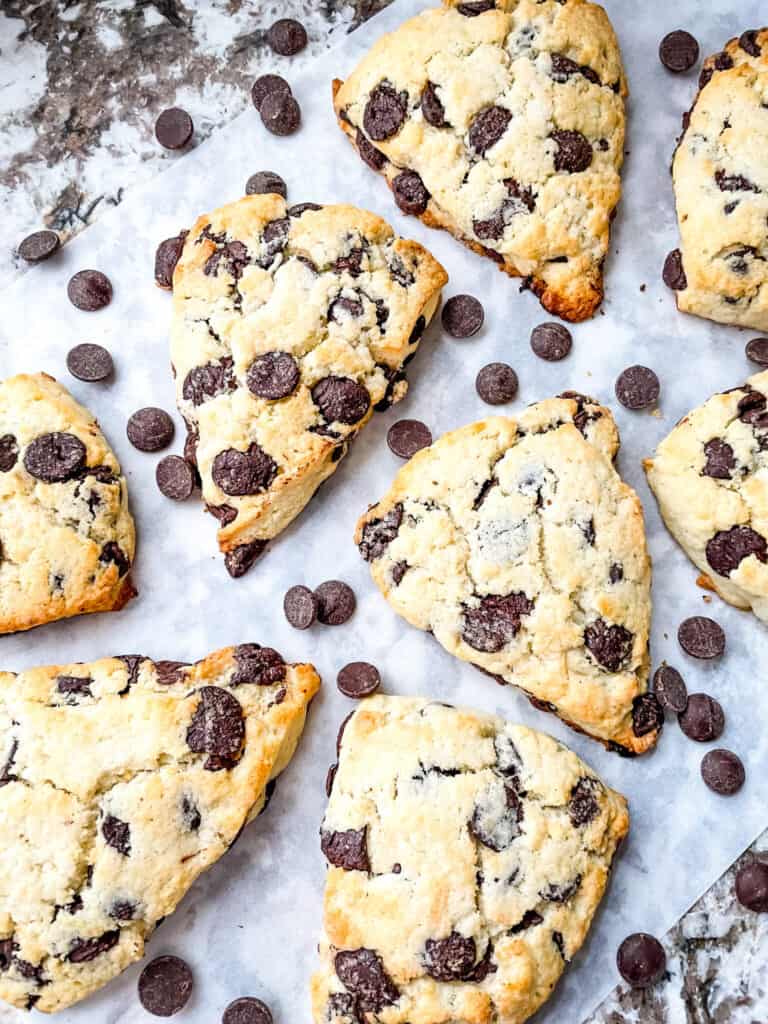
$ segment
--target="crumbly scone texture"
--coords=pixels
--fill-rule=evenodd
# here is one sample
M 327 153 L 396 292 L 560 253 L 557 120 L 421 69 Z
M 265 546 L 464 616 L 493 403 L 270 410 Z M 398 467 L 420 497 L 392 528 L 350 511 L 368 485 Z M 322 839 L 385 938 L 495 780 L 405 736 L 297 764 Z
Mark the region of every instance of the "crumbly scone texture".
M 447 651 L 505 682 L 521 687 L 539 706 L 622 753 L 642 753 L 654 744 L 664 718 L 652 694 L 646 692 L 649 666 L 650 570 L 641 505 L 635 492 L 621 480 L 612 463 L 619 439 L 610 411 L 581 396 L 550 399 L 529 407 L 519 418 L 492 417 L 447 434 L 412 458 L 399 472 L 386 496 L 368 510 L 358 523 L 356 540 L 376 583 L 394 610 L 414 626 L 429 631 Z
M 684 118 L 684 130 L 673 161 L 673 177 L 681 242 L 680 247 L 686 286 L 676 292 L 678 309 L 719 322 L 768 330 L 768 147 L 768 28 L 744 33 L 705 61 L 695 102 Z
M 658 447 L 654 457 L 645 461 L 646 474 L 667 528 L 701 572 L 700 583 L 718 593 L 724 600 L 741 609 L 751 609 L 762 621 L 768 621 L 768 371 L 762 371 L 741 386 L 715 395 L 684 417 Z
M 415 354 L 424 329 L 436 309 L 447 274 L 420 244 L 397 237 L 387 223 L 369 212 L 349 206 L 290 207 L 277 195 L 249 196 L 199 218 L 189 234 L 174 275 L 174 307 L 171 348 L 179 408 L 190 430 L 187 453 L 199 468 L 205 505 L 220 521 L 218 537 L 231 574 L 240 575 L 266 543 L 289 524 L 333 471 L 373 412 L 401 399 L 407 390 L 404 366 Z
M 94 417 L 52 377 L 42 373 L 17 375 L 0 383 L 0 633 L 11 633 L 82 613 L 120 609 L 136 593 L 129 578 L 135 551 L 135 529 L 128 505 L 127 485 L 118 462 Z
M 339 123 L 370 167 L 384 175 L 402 211 L 419 215 L 424 224 L 445 229 L 476 252 L 494 259 L 507 274 L 523 277 L 547 310 L 569 321 L 581 321 L 593 315 L 603 296 L 602 266 L 608 250 L 610 221 L 621 194 L 620 171 L 623 158 L 626 84 L 617 39 L 603 7 L 580 0 L 506 0 L 457 3 L 452 0 L 442 8 L 426 11 L 379 40 L 346 80 L 334 82 L 334 104 Z
M 329 862 L 319 969 L 311 982 L 314 1024 L 522 1024 L 545 1002 L 563 971 L 581 947 L 604 892 L 615 852 L 629 827 L 625 798 L 608 788 L 577 756 L 548 736 L 499 718 L 420 699 L 378 696 L 365 701 L 342 729 L 339 761 L 322 830 L 321 846 Z
M 70 1006 L 97 990 L 143 954 L 145 945 L 160 920 L 171 913 L 199 874 L 225 853 L 245 824 L 263 808 L 269 784 L 290 760 L 303 728 L 307 707 L 320 682 L 312 665 L 289 665 L 272 649 L 248 644 L 220 650 L 193 665 L 132 656 L 0 674 L 0 849 L 0 997 L 15 1006 L 51 1012 Z

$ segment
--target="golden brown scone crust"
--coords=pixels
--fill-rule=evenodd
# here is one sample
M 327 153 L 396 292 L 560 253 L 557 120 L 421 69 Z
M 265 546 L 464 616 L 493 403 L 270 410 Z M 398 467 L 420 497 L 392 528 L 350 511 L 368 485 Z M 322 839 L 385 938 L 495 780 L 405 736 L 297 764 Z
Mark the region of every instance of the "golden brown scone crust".
M 381 172 L 398 197 L 397 176 L 405 171 L 416 172 L 430 197 L 419 217 L 427 225 L 445 229 L 476 252 L 493 258 L 508 275 L 523 277 L 548 311 L 575 322 L 592 316 L 603 296 L 602 265 L 608 250 L 610 220 L 621 195 L 620 170 L 623 158 L 626 84 L 617 40 L 603 7 L 580 0 L 506 0 L 476 14 L 476 5 L 450 2 L 438 9 L 425 11 L 378 41 L 348 78 L 334 82 L 334 106 L 340 125 L 371 168 Z M 372 113 L 377 88 L 383 84 L 401 104 L 402 116 L 376 127 Z M 477 126 L 493 107 L 509 120 L 499 139 L 487 147 L 476 145 Z M 560 149 L 572 148 L 573 135 L 562 148 L 555 137 L 560 132 L 578 133 L 583 162 L 568 171 Z
M 15 1006 L 51 1012 L 70 1006 L 100 988 L 143 954 L 146 942 L 161 919 L 172 912 L 199 874 L 225 853 L 243 826 L 263 808 L 266 786 L 289 762 L 302 731 L 308 704 L 320 685 L 312 665 L 286 665 L 277 653 L 254 644 L 219 650 L 193 665 L 130 657 L 0 674 L 0 849 L 0 997 Z
M 242 574 L 262 547 L 297 517 L 321 483 L 330 475 L 376 407 L 400 400 L 407 390 L 403 366 L 415 353 L 424 329 L 435 310 L 447 275 L 431 254 L 417 243 L 397 237 L 382 219 L 366 211 L 342 205 L 292 212 L 278 195 L 249 196 L 199 218 L 189 234 L 174 275 L 174 313 L 171 342 L 179 408 L 190 429 L 189 455 L 197 461 L 205 504 L 220 519 L 219 542 L 232 575 Z M 266 398 L 249 387 L 256 360 L 276 351 L 295 377 L 285 398 Z M 216 479 L 217 456 L 232 449 L 243 463 L 245 452 L 255 453 L 251 480 Z M 352 396 L 334 401 L 327 380 L 337 396 L 343 388 Z
M 548 736 L 498 718 L 419 699 L 376 696 L 364 702 L 343 728 L 339 761 L 322 830 L 322 847 L 329 861 L 319 968 L 312 981 L 313 1020 L 318 1024 L 522 1024 L 545 1002 L 566 966 L 581 947 L 604 892 L 614 855 L 629 826 L 626 800 L 608 787 L 574 754 Z
M 129 575 L 135 552 L 135 529 L 128 505 L 127 485 L 119 464 L 94 417 L 55 380 L 44 373 L 16 375 L 0 383 L 0 633 L 15 632 L 82 613 L 117 610 L 136 594 Z
M 530 407 L 517 418 L 493 417 L 448 433 L 412 458 L 398 473 L 388 494 L 360 519 L 355 537 L 362 555 L 370 561 L 373 579 L 395 611 L 420 629 L 429 630 L 445 649 L 501 681 L 517 686 L 568 723 L 622 752 L 643 753 L 655 744 L 664 716 L 648 689 L 651 573 L 641 505 L 634 491 L 621 480 L 611 461 L 618 448 L 618 435 L 610 411 L 580 396 L 546 400 Z

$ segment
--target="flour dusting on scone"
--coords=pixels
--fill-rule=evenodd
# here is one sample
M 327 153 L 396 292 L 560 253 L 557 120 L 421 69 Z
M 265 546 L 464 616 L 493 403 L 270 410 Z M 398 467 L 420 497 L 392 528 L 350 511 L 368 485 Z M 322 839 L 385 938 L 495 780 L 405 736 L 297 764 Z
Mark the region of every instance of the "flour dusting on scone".
M 197 464 L 206 508 L 219 520 L 219 543 L 231 576 L 243 575 L 268 543 L 300 513 L 322 482 L 331 474 L 373 412 L 401 399 L 407 390 L 404 367 L 415 354 L 425 328 L 434 313 L 447 275 L 431 254 L 417 243 L 397 237 L 383 219 L 352 206 L 288 207 L 279 195 L 251 195 L 199 218 L 188 235 L 173 278 L 174 306 L 171 346 L 178 405 L 189 429 L 186 455 Z
M 530 406 L 516 419 L 495 416 L 447 434 L 402 467 L 387 495 L 361 518 L 355 535 L 362 556 L 370 562 L 372 577 L 395 611 L 413 625 L 430 632 L 447 651 L 527 693 L 535 704 L 622 753 L 642 753 L 654 745 L 663 721 L 662 709 L 648 688 L 651 573 L 641 506 L 635 492 L 621 480 L 612 463 L 620 442 L 611 413 L 584 396 L 568 394 Z
M 118 462 L 94 417 L 59 383 L 45 373 L 13 376 L 0 383 L 0 633 L 11 633 L 82 613 L 116 610 L 137 594 L 129 578 L 135 551 L 135 527 L 129 510 L 126 482 Z
M 17 1007 L 53 1013 L 87 997 L 140 957 L 155 927 L 173 910 L 200 873 L 226 853 L 244 825 L 263 808 L 271 782 L 288 763 L 301 736 L 308 704 L 320 685 L 312 665 L 289 665 L 274 649 L 246 644 L 217 651 L 193 665 L 129 656 L 0 674 L 0 949 L 0 997 Z
M 647 475 L 667 528 L 702 574 L 701 583 L 738 608 L 750 609 L 762 620 L 768 622 L 768 492 L 765 481 L 768 474 L 768 371 L 762 371 L 741 386 L 716 395 L 684 417 L 658 447 L 654 457 L 645 462 Z
M 584 941 L 607 884 L 613 858 L 629 824 L 625 798 L 608 788 L 578 757 L 550 737 L 496 717 L 413 698 L 374 697 L 364 702 L 342 729 L 339 760 L 321 833 L 321 846 L 328 863 L 319 969 L 311 983 L 314 1024 L 430 1024 L 459 1021 L 474 1024 L 522 1024 L 543 1004 Z
M 626 86 L 617 39 L 603 8 L 583 0 L 504 0 L 464 3 L 451 1 L 439 9 L 425 11 L 378 41 L 345 82 L 334 82 L 334 104 L 339 123 L 367 165 L 385 176 L 399 208 L 433 227 L 444 228 L 473 250 L 494 260 L 507 274 L 523 277 L 547 309 L 571 322 L 592 317 L 603 296 L 602 266 L 608 250 L 610 221 L 621 193 L 620 170 L 623 158 Z
M 768 113 L 768 29 L 747 31 L 705 62 L 700 79 L 700 90 L 691 109 L 683 118 L 683 134 L 675 154 L 673 172 L 681 244 L 672 257 L 677 259 L 677 271 L 665 274 L 665 281 L 675 289 L 678 309 L 719 322 L 768 330 Z

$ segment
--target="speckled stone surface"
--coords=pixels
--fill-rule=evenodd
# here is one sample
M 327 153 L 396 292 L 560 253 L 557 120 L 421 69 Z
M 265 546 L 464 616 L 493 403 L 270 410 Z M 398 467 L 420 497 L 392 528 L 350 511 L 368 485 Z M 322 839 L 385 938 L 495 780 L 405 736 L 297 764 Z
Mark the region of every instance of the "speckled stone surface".
M 179 105 L 190 111 L 195 125 L 194 146 L 250 104 L 250 83 L 261 70 L 277 70 L 287 75 L 381 8 L 388 0 L 252 2 L 241 0 L 116 0 L 106 2 L 3 0 L 0 4 L 0 199 L 4 215 L 4 245 L 0 254 L 0 287 L 25 269 L 13 248 L 25 234 L 42 226 L 53 227 L 65 238 L 83 229 L 120 200 L 128 188 L 157 174 L 184 154 L 164 151 L 154 140 L 154 119 L 166 106 Z M 666 937 L 668 980 L 644 994 L 618 987 L 590 1019 L 588 1024 L 764 1024 L 768 1019 L 768 916 L 754 915 L 737 905 L 733 891 L 734 866 L 692 909 Z M 265 43 L 265 30 L 276 17 L 295 16 L 307 26 L 311 45 L 293 61 L 273 57 Z M 768 831 L 745 856 L 768 856 Z M 253 170 L 259 170 L 258 143 L 254 140 Z M 610 904 L 604 912 L 621 913 Z

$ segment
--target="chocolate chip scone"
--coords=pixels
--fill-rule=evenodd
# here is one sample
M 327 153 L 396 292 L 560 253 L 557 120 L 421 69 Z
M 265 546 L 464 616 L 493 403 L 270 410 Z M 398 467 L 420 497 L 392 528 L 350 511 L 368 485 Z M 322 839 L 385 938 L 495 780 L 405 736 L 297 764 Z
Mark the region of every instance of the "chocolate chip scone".
M 752 376 L 744 385 L 714 396 L 684 417 L 658 447 L 654 457 L 644 461 L 648 479 L 667 528 L 702 574 L 699 581 L 737 608 L 750 609 L 762 620 L 768 622 L 768 494 L 765 487 L 768 458 L 768 370 Z
M 188 456 L 197 463 L 207 509 L 220 521 L 218 539 L 231 575 L 243 575 L 271 538 L 281 532 L 301 511 L 323 481 L 331 474 L 375 409 L 383 409 L 402 398 L 407 390 L 404 368 L 415 353 L 424 330 L 436 308 L 447 275 L 431 254 L 418 244 L 398 237 L 381 218 L 352 206 L 290 207 L 277 195 L 253 195 L 199 218 L 190 232 L 173 277 L 174 313 L 171 344 L 178 403 L 189 429 Z
M 620 197 L 625 122 L 624 101 L 626 86 L 617 39 L 604 9 L 584 0 L 493 0 L 459 3 L 452 0 L 441 9 L 427 10 L 378 41 L 346 81 L 334 81 L 334 104 L 339 123 L 367 165 L 385 176 L 399 208 L 433 227 L 444 228 L 474 251 L 494 259 L 508 275 L 523 277 L 547 309 L 569 321 L 581 321 L 593 315 L 603 296 L 602 267 L 608 249 L 610 220 Z
M 629 827 L 625 798 L 609 789 L 577 756 L 548 736 L 499 718 L 418 699 L 378 696 L 363 702 L 340 734 L 340 754 L 321 835 L 321 846 L 329 863 L 319 969 L 311 984 L 315 1024 L 449 1024 L 522 1024 L 545 1002 L 566 966 L 580 949 L 604 892 L 615 852 Z
M 668 257 L 664 280 L 675 289 L 678 309 L 723 323 L 768 330 L 768 242 L 766 232 L 768 210 L 768 29 L 747 31 L 705 62 L 695 103 L 683 120 L 683 132 L 672 164 L 681 246 Z
M 320 683 L 311 664 L 288 665 L 274 649 L 247 644 L 217 651 L 193 665 L 132 656 L 0 674 L 0 876 L 0 997 L 16 1006 L 49 1012 L 65 1008 L 89 995 L 143 955 L 145 944 L 160 921 L 172 912 L 199 874 L 223 855 L 245 825 L 264 807 L 272 781 L 291 759 L 303 728 L 307 707 Z
M 135 593 L 129 574 L 135 551 L 135 528 L 128 506 L 127 487 L 119 464 L 93 416 L 50 376 L 41 373 L 11 377 L 0 383 L 0 633 L 10 633 L 79 614 L 120 609 Z
M 397 475 L 387 495 L 361 518 L 355 538 L 377 585 L 395 611 L 416 627 L 430 631 L 446 650 L 503 682 L 519 686 L 540 706 L 622 753 L 642 753 L 654 745 L 664 717 L 652 693 L 646 692 L 649 666 L 650 572 L 641 505 L 634 491 L 621 480 L 611 461 L 620 443 L 611 413 L 590 399 L 568 394 L 530 406 L 518 419 L 495 417 L 453 431 L 413 457 Z

